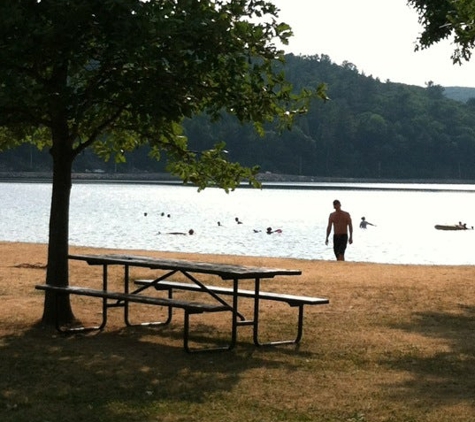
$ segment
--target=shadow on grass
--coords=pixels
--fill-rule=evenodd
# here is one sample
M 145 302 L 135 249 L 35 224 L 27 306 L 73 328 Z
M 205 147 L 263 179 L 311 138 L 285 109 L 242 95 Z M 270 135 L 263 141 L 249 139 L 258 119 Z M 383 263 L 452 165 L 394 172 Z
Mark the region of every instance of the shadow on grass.
M 417 344 L 408 344 L 406 349 L 401 352 L 383 358 L 379 363 L 389 369 L 406 371 L 409 376 L 406 381 L 394 384 L 389 392 L 392 399 L 401 401 L 407 404 L 419 402 L 423 400 L 429 400 L 442 406 L 453 405 L 463 402 L 475 405 L 473 392 L 475 391 L 475 307 L 459 306 L 459 312 L 450 313 L 436 312 L 416 313 L 410 324 L 393 325 L 392 328 L 427 337 L 434 341 L 436 345 L 433 352 L 420 349 Z
M 225 395 L 231 392 L 244 372 L 255 367 L 283 367 L 291 371 L 291 364 L 271 353 L 256 353 L 256 347 L 240 344 L 233 351 L 193 354 L 187 354 L 182 348 L 182 333 L 169 328 L 161 329 L 159 334 L 155 329 L 141 327 L 63 337 L 51 329 L 35 328 L 25 332 L 0 339 L 0 418 L 1 422 L 50 421 L 64 420 L 68 421 L 109 422 L 121 420 L 132 421 L 145 421 L 150 414 L 166 415 L 176 413 L 179 408 L 186 414 L 193 414 L 193 409 L 210 401 L 210 396 Z

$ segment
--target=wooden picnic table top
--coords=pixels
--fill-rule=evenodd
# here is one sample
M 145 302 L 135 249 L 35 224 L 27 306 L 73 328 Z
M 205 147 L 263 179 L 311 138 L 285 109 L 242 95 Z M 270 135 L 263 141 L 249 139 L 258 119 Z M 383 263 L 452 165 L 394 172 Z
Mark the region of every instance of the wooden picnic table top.
M 224 280 L 235 279 L 266 278 L 271 278 L 282 275 L 288 276 L 295 275 L 302 275 L 300 270 L 237 265 L 216 263 L 178 259 L 159 258 L 143 256 L 111 254 L 99 255 L 86 255 L 69 255 L 69 259 L 86 261 L 90 265 L 123 265 L 165 270 L 175 270 L 184 272 L 201 273 L 216 275 L 220 277 Z

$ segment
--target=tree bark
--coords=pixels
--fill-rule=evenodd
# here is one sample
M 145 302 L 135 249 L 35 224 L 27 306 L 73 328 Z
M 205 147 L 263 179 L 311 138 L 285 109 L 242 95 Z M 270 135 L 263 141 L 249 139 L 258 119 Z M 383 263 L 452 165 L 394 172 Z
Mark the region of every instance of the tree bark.
M 70 198 L 72 183 L 72 168 L 73 156 L 69 142 L 54 142 L 51 152 L 53 159 L 53 169 L 52 198 L 50 211 L 48 255 L 46 279 L 47 284 L 58 286 L 67 286 L 69 282 L 69 264 L 68 260 L 69 246 L 69 218 Z M 62 324 L 68 324 L 75 320 L 68 295 L 60 295 L 57 303 L 54 292 L 45 291 L 44 309 L 42 323 L 46 325 L 53 325 L 57 320 Z

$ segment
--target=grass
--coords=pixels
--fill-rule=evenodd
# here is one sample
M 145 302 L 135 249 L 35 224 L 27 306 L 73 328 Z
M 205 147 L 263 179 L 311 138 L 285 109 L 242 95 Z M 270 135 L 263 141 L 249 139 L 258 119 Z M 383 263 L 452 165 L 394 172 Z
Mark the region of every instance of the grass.
M 116 422 L 182 421 L 233 422 L 371 422 L 442 422 L 473 421 L 475 412 L 475 301 L 474 268 L 469 266 L 409 266 L 224 256 L 206 256 L 137 251 L 132 253 L 301 269 L 303 276 L 264 282 L 262 288 L 330 298 L 330 305 L 306 308 L 302 345 L 258 348 L 252 345 L 250 328 L 240 328 L 237 348 L 230 352 L 189 355 L 183 351 L 181 315 L 167 328 L 124 327 L 120 310 L 113 310 L 104 332 L 62 337 L 52 329 L 39 326 L 43 304 L 43 293 L 35 290 L 34 285 L 45 280 L 46 245 L 0 243 L 2 259 L 0 263 L 0 422 L 53 422 L 60 421 Z M 283 304 L 267 304 L 262 307 L 264 336 L 293 334 L 294 322 L 292 309 Z M 226 336 L 226 325 L 222 315 L 209 315 L 203 325 L 195 315 L 194 333 L 205 338 Z M 100 278 L 100 269 L 75 261 L 71 266 L 71 283 L 94 285 Z M 99 321 L 99 302 L 74 297 L 73 310 L 83 322 Z M 155 317 L 144 307 L 134 313 L 137 319 Z M 147 270 L 133 270 L 132 277 L 149 277 L 152 273 Z M 115 271 L 111 283 L 120 283 L 121 271 Z M 103 252 L 84 248 L 72 248 L 71 252 Z

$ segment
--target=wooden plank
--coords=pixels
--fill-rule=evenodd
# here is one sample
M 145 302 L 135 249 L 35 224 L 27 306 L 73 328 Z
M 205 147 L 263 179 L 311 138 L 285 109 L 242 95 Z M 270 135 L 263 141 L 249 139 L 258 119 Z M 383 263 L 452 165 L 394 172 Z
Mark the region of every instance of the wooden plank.
M 312 305 L 316 305 L 329 304 L 329 299 L 325 298 L 303 296 L 259 291 L 259 299 L 279 301 L 285 302 L 291 305 L 297 305 L 301 304 Z M 170 281 L 166 280 L 162 280 L 154 286 L 158 290 L 176 289 L 181 290 L 194 291 L 198 292 L 203 290 L 197 284 Z M 233 294 L 233 290 L 234 289 L 216 286 L 205 286 L 211 291 L 218 294 L 231 295 Z M 237 294 L 241 297 L 253 298 L 255 294 L 254 291 L 250 290 L 239 289 Z M 135 280 L 135 283 L 142 286 L 151 284 L 154 280 L 145 280 Z
M 202 312 L 215 312 L 229 310 L 229 308 L 220 304 L 204 303 L 165 298 L 161 298 L 146 296 L 135 294 L 128 294 L 116 292 L 110 292 L 102 290 L 73 286 L 64 287 L 48 285 L 36 285 L 34 289 L 52 291 L 60 293 L 102 298 L 106 298 L 121 301 L 128 301 L 138 303 L 162 306 L 167 306 Z
M 144 267 L 153 269 L 172 270 L 195 273 L 202 273 L 216 275 L 226 280 L 231 279 L 266 278 L 272 278 L 279 275 L 301 275 L 301 270 L 234 265 L 174 259 L 156 258 L 143 256 L 125 255 L 105 254 L 107 255 L 69 255 L 69 259 L 86 261 L 90 265 L 125 265 L 139 267 Z

